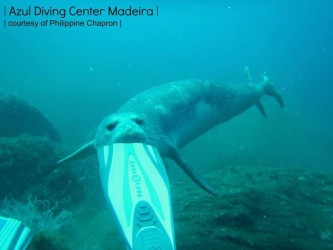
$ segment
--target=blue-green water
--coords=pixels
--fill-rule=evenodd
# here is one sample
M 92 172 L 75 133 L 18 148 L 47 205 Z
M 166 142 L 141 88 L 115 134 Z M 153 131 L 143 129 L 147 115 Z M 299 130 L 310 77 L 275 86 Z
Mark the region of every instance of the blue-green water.
M 159 17 L 125 17 L 122 29 L 104 28 L 14 28 L 1 28 L 0 48 L 1 72 L 0 87 L 18 94 L 45 113 L 63 135 L 64 142 L 74 140 L 73 144 L 81 144 L 81 138 L 92 136 L 95 127 L 105 115 L 112 112 L 130 97 L 146 88 L 172 80 L 192 78 L 220 80 L 224 82 L 246 83 L 243 71 L 245 65 L 249 66 L 255 78 L 265 71 L 285 98 L 286 106 L 284 110 L 278 110 L 270 100 L 263 100 L 270 116 L 266 121 L 258 114 L 244 114 L 230 125 L 230 133 L 225 133 L 222 125 L 218 131 L 221 135 L 220 140 L 226 143 L 220 153 L 228 153 L 228 143 L 238 139 L 249 147 L 256 147 L 261 144 L 266 148 L 274 147 L 274 153 L 270 154 L 274 161 L 284 159 L 295 164 L 306 164 L 330 168 L 333 159 L 329 156 L 332 149 L 332 103 L 331 84 L 333 76 L 331 70 L 333 56 L 332 47 L 332 4 L 328 1 L 283 2 L 279 1 L 194 1 L 142 1 L 138 4 L 149 7 L 159 5 Z M 133 1 L 114 1 L 76 4 L 81 7 L 105 7 L 112 4 L 117 4 L 121 6 L 136 5 Z M 25 6 L 18 2 L 6 1 L 6 6 Z M 68 3 L 59 1 L 52 7 L 65 8 Z M 246 131 L 248 135 L 241 138 L 237 126 Z M 257 141 L 256 136 L 264 137 Z M 259 153 L 265 157 L 265 151 Z M 262 129 L 268 130 L 264 135 Z

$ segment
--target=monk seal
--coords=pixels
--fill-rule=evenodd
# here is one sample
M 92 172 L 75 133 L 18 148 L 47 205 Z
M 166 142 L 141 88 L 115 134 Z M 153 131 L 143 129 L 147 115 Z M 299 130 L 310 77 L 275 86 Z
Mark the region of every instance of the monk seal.
M 230 84 L 223 84 L 206 80 L 184 80 L 167 83 L 147 90 L 135 96 L 119 108 L 117 112 L 106 117 L 99 126 L 94 140 L 88 143 L 70 155 L 62 159 L 58 163 L 64 162 L 70 159 L 80 158 L 94 153 L 96 148 L 102 147 L 110 143 L 143 143 L 155 146 L 163 158 L 170 158 L 187 173 L 192 180 L 209 193 L 216 194 L 214 190 L 199 176 L 185 159 L 180 155 L 180 149 L 194 139 L 208 130 L 236 116 L 254 105 L 258 107 L 263 116 L 267 116 L 260 99 L 263 95 L 273 96 L 282 108 L 284 104 L 282 98 L 266 75 L 262 76 L 262 80 L 254 84 L 247 70 L 248 83 L 240 85 Z

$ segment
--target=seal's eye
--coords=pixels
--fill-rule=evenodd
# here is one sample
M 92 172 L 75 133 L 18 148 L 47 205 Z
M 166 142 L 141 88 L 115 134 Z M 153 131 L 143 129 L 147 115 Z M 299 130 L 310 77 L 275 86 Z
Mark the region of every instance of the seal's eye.
M 107 130 L 110 131 L 111 131 L 117 126 L 118 122 L 119 121 L 115 121 L 113 122 L 112 122 L 106 126 Z
M 144 120 L 140 118 L 135 117 L 134 119 L 133 117 L 133 120 L 136 124 L 141 125 L 144 123 Z

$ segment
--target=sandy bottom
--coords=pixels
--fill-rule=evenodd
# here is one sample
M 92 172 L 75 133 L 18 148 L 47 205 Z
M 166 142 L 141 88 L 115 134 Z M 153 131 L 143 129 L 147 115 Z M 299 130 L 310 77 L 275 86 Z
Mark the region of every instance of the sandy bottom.
M 333 249 L 333 176 L 319 173 L 315 173 L 291 167 L 285 168 L 274 168 L 255 166 L 232 166 L 206 176 L 219 193 L 220 197 L 214 197 L 204 192 L 192 183 L 186 180 L 182 180 L 172 183 L 172 194 L 174 213 L 174 219 L 177 248 L 181 250 L 234 249 L 314 249 Z M 75 219 L 72 228 L 72 236 L 65 244 L 71 249 L 125 249 L 115 222 L 106 207 L 102 210 L 95 208 L 87 200 L 74 211 Z
M 176 242 L 178 250 L 240 249 L 301 250 L 333 249 L 333 175 L 289 166 L 272 167 L 255 165 L 235 165 L 233 166 L 221 166 L 220 170 L 204 176 L 220 195 L 217 197 L 207 194 L 190 181 L 187 177 L 181 178 L 177 175 L 170 173 Z M 90 250 L 125 249 L 123 240 L 115 220 L 107 207 L 100 183 L 96 158 L 73 162 L 64 166 L 55 165 L 56 160 L 63 154 L 46 140 L 24 136 L 16 139 L 0 139 L 0 198 L 11 197 L 17 202 L 10 210 L 8 205 L 0 204 L 0 214 L 23 220 L 28 218 L 35 230 L 39 231 L 35 236 L 28 250 L 69 250 Z M 58 216 L 64 208 L 73 215 L 65 221 Z M 34 207 L 34 196 L 41 200 L 38 207 Z M 39 225 L 34 218 L 41 220 Z M 39 228 L 41 224 L 45 228 Z

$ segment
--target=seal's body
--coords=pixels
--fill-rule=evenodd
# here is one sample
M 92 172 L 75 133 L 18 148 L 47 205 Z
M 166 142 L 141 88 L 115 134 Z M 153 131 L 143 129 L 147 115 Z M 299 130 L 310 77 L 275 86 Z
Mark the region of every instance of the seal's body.
M 99 126 L 95 140 L 87 144 L 71 155 L 60 161 L 62 162 L 68 159 L 78 157 L 89 153 L 92 146 L 98 148 L 106 145 L 110 143 L 142 143 L 153 145 L 157 148 L 163 158 L 168 157 L 175 161 L 196 183 L 210 193 L 215 193 L 193 170 L 188 163 L 184 161 L 180 154 L 179 149 L 194 139 L 208 130 L 219 124 L 229 120 L 254 105 L 256 105 L 264 116 L 266 116 L 263 106 L 260 102 L 260 98 L 264 95 L 274 96 L 282 108 L 283 102 L 281 97 L 275 90 L 272 84 L 269 82 L 267 77 L 263 77 L 262 82 L 255 84 L 250 82 L 243 85 L 227 85 L 209 81 L 199 80 L 188 80 L 172 82 L 149 89 L 137 95 L 120 107 L 116 113 L 106 117 Z

